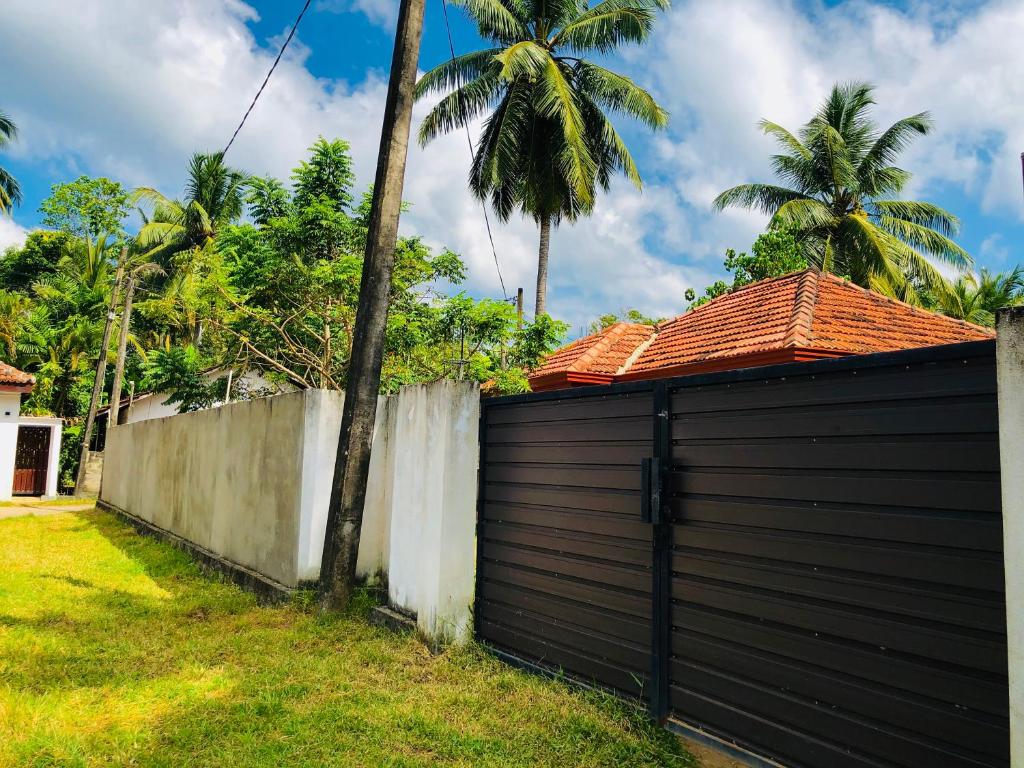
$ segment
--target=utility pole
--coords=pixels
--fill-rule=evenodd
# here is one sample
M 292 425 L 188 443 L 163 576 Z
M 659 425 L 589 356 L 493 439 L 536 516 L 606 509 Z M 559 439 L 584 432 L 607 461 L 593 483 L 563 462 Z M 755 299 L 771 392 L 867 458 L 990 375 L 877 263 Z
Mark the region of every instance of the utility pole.
M 519 287 L 517 291 L 517 296 L 516 300 L 517 308 L 517 328 L 521 329 L 523 324 L 524 310 L 524 292 L 522 287 Z
M 407 155 L 425 0 L 401 0 L 380 144 L 349 371 L 331 493 L 320 578 L 320 597 L 322 608 L 335 610 L 347 607 L 353 591 L 381 371 L 386 324 Z
M 118 422 L 123 375 L 126 353 L 127 340 L 130 328 L 130 323 L 135 285 L 135 276 L 129 276 L 126 286 L 126 292 L 122 316 L 112 390 L 110 408 L 108 418 L 108 430 L 116 426 Z
M 84 495 L 84 484 L 90 441 L 101 394 L 104 384 L 106 360 L 118 300 L 119 290 L 124 271 L 124 267 L 127 256 L 127 247 L 123 247 L 119 258 L 109 307 L 97 363 L 94 383 L 84 431 L 75 486 L 75 497 Z

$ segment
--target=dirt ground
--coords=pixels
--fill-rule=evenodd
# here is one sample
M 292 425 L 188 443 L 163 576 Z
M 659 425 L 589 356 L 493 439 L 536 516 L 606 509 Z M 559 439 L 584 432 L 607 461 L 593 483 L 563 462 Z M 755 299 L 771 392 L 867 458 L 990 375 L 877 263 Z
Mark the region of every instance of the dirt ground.
M 44 501 L 28 498 L 0 504 L 0 519 L 19 517 L 28 515 L 37 516 L 47 515 L 65 512 L 74 512 L 89 509 L 94 506 L 94 502 L 87 500 L 70 503 L 65 500 Z
M 705 745 L 692 739 L 679 735 L 678 737 L 683 744 L 686 750 L 696 758 L 701 768 L 748 768 L 745 764 Z

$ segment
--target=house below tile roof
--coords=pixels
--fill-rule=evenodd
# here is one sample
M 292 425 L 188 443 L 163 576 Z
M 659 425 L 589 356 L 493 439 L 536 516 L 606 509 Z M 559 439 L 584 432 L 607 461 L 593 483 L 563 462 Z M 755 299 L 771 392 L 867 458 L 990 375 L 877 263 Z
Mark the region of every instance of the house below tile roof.
M 813 268 L 745 286 L 655 327 L 621 323 L 574 342 L 552 354 L 529 378 L 534 391 L 643 379 L 653 379 L 715 371 L 948 344 L 995 338 L 992 330 L 923 310 L 880 295 Z
M 35 383 L 35 377 L 0 361 L 0 390 L 30 391 L 33 387 Z

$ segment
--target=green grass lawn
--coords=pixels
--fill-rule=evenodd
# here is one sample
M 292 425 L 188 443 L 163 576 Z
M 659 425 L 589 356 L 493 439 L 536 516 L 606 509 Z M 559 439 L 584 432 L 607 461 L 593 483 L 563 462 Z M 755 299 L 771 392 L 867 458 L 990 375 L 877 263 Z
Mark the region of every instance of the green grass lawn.
M 695 766 L 671 735 L 648 724 L 640 714 L 611 699 L 516 671 L 475 648 L 448 651 L 435 657 L 413 636 L 397 636 L 366 624 L 363 608 L 346 616 L 324 618 L 299 603 L 265 608 L 235 586 L 203 574 L 184 553 L 142 536 L 107 514 L 93 511 L 0 520 L 0 766 L 436 766 Z

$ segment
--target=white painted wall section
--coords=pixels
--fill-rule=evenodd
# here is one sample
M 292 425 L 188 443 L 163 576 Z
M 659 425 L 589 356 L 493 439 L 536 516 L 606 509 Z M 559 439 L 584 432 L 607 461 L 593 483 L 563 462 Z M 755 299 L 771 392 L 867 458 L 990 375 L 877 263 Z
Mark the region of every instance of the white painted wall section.
M 1001 311 L 997 319 L 997 372 L 1003 527 L 1010 699 L 1011 760 L 1012 766 L 1024 766 L 1024 307 Z
M 20 392 L 0 391 L 0 500 L 11 500 L 12 494 L 21 396 Z
M 108 431 L 100 499 L 223 558 L 261 574 L 288 588 L 318 579 L 344 398 L 338 391 L 310 390 L 244 402 L 213 409 L 121 425 Z M 445 381 L 403 388 L 398 395 L 379 399 L 357 568 L 360 577 L 387 580 L 391 604 L 416 615 L 420 630 L 438 642 L 469 640 L 474 586 L 479 410 L 479 387 L 474 383 Z
M 471 636 L 471 611 L 474 590 L 479 411 L 479 388 L 475 383 L 442 381 L 426 385 L 404 387 L 398 396 L 393 437 L 394 462 L 390 521 L 388 582 L 390 603 L 416 614 L 419 629 L 429 637 L 442 642 L 464 642 Z

